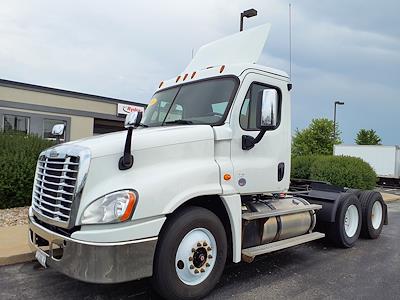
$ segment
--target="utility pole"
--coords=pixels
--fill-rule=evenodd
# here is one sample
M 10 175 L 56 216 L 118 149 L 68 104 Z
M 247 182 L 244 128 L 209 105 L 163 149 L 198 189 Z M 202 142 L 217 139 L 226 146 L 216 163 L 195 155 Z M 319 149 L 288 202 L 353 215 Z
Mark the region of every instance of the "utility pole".
M 344 102 L 339 101 L 335 101 L 334 104 L 334 117 L 333 138 L 333 142 L 337 141 L 336 140 L 336 111 L 337 105 L 344 105 Z

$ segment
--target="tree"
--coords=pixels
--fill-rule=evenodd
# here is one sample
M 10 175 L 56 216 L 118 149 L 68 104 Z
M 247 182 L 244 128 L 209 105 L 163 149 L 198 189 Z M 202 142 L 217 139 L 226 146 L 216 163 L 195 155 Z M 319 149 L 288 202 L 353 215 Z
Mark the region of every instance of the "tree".
M 336 136 L 334 140 L 333 135 L 333 121 L 326 118 L 320 118 L 318 119 L 313 119 L 308 127 L 302 130 L 296 129 L 295 133 L 292 139 L 292 153 L 294 156 L 301 155 L 322 154 L 320 155 L 332 155 L 333 151 L 333 144 L 341 144 L 340 133 L 337 123 L 336 125 Z
M 381 143 L 381 138 L 377 135 L 376 131 L 372 129 L 368 130 L 364 129 L 360 129 L 356 136 L 355 143 L 359 145 L 380 145 Z

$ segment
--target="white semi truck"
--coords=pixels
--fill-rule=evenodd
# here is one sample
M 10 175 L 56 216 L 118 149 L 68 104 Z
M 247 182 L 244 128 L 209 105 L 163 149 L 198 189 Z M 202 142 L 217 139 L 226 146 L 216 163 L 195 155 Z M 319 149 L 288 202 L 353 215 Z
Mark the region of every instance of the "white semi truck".
M 49 266 L 69 276 L 86 282 L 103 283 L 117 283 L 152 276 L 153 285 L 160 295 L 169 299 L 198 299 L 209 293 L 218 281 L 227 262 L 251 262 L 256 256 L 322 238 L 326 235 L 339 246 L 352 247 L 361 233 L 368 238 L 377 238 L 387 220 L 386 207 L 379 193 L 368 191 L 349 191 L 325 184 L 316 184 L 311 190 L 298 194 L 288 192 L 290 182 L 291 126 L 290 90 L 292 86 L 286 73 L 257 64 L 271 26 L 267 24 L 225 38 L 206 45 L 201 48 L 182 74 L 160 83 L 143 116 L 139 112 L 128 115 L 125 123 L 127 130 L 57 145 L 42 152 L 38 160 L 29 215 L 29 238 L 38 260 L 45 267 Z M 62 127 L 57 126 L 54 133 L 62 133 Z

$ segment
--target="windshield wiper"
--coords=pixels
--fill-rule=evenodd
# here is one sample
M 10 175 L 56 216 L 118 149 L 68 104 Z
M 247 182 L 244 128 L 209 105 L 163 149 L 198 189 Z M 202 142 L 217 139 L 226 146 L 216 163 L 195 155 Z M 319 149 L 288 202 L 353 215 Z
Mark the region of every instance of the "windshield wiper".
M 177 124 L 188 125 L 193 124 L 193 122 L 188 120 L 186 120 L 180 119 L 182 120 L 167 121 L 163 123 L 168 124 Z

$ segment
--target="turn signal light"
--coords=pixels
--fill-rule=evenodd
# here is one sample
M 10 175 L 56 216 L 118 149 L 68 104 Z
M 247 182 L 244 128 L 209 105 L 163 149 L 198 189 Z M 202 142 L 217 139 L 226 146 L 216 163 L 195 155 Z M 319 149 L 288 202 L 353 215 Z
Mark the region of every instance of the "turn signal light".
M 134 208 L 136 200 L 136 196 L 133 192 L 129 192 L 129 199 L 126 210 L 125 210 L 124 214 L 120 217 L 120 221 L 125 221 L 129 219 L 131 217 L 133 208 Z
M 228 181 L 229 180 L 231 179 L 231 175 L 229 174 L 224 174 L 224 180 Z

